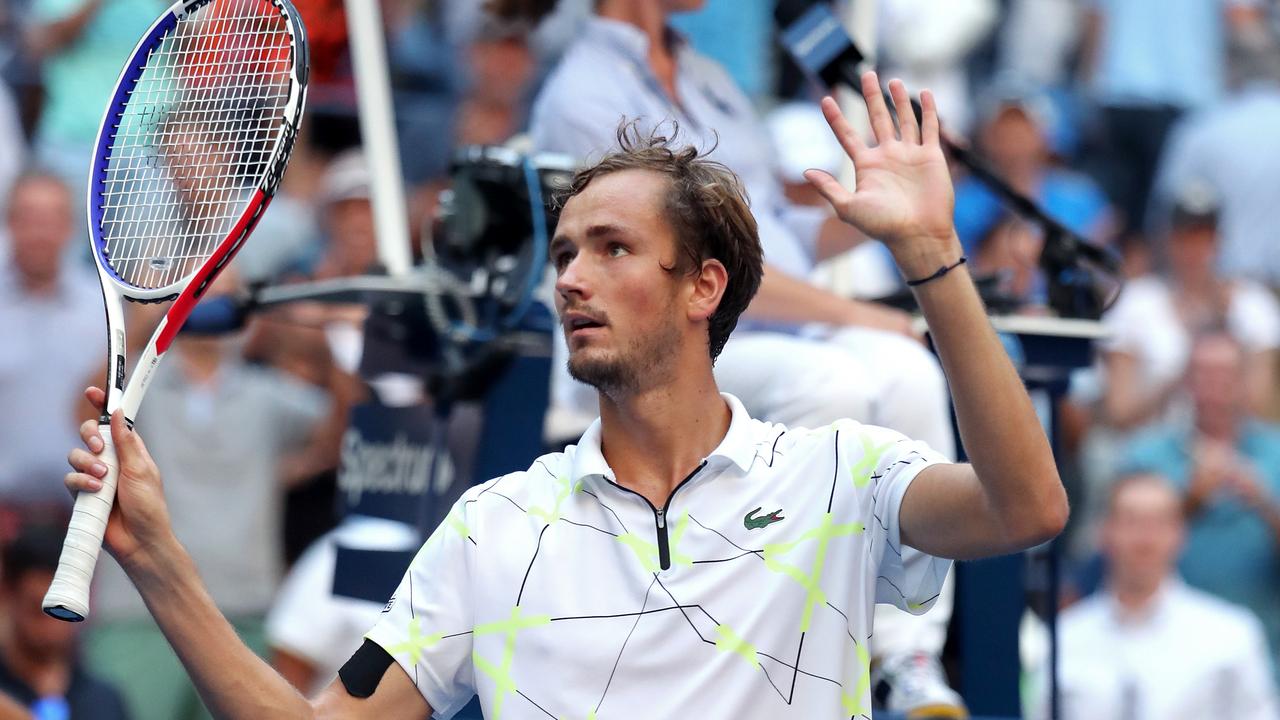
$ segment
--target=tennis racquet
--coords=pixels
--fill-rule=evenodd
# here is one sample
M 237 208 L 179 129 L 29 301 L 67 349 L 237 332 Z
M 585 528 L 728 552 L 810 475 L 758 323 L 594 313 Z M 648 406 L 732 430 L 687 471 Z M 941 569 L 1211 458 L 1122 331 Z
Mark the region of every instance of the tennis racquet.
M 90 239 L 104 295 L 108 329 L 106 403 L 98 431 L 105 447 L 100 457 L 108 469 L 100 491 L 78 493 L 56 574 L 42 606 L 54 618 L 78 622 L 88 616 L 89 588 L 116 491 L 118 465 L 109 427 L 110 414 L 120 408 L 131 426 L 156 367 L 194 306 L 251 233 L 277 188 L 291 153 L 305 99 L 308 67 L 304 27 L 289 0 L 179 0 L 154 23 L 136 47 L 119 77 L 96 141 L 87 194 Z M 173 301 L 142 353 L 127 383 L 123 300 L 147 303 Z

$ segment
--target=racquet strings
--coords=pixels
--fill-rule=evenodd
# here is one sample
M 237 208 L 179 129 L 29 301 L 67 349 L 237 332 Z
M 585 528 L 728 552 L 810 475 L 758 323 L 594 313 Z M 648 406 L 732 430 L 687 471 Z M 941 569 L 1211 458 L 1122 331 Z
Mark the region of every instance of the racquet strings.
M 105 162 L 105 180 L 98 201 L 101 207 L 100 233 L 107 262 L 124 283 L 147 290 L 172 286 L 199 268 L 231 231 L 270 166 L 291 84 L 291 44 L 286 22 L 279 9 L 264 0 L 213 0 L 180 20 L 150 55 L 116 124 Z

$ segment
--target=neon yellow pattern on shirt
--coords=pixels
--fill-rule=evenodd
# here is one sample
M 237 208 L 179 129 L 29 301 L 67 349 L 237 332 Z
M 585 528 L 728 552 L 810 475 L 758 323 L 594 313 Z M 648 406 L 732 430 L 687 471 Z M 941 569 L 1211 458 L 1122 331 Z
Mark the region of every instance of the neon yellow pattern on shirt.
M 850 473 L 855 487 L 861 488 L 868 485 L 884 454 L 890 446 L 895 444 L 891 441 L 877 447 L 872 444 L 871 435 L 864 435 L 861 439 L 863 454 L 859 461 L 851 466 Z
M 523 616 L 520 606 L 516 604 L 509 619 L 484 624 L 474 627 L 473 636 L 480 636 L 492 634 L 505 633 L 504 651 L 501 665 L 497 666 L 481 657 L 478 653 L 473 652 L 473 659 L 477 667 L 494 681 L 494 698 L 491 705 L 493 718 L 497 720 L 501 715 L 506 696 L 517 690 L 511 672 L 511 668 L 515 654 L 515 644 L 516 636 L 520 631 L 549 624 L 551 620 L 549 615 L 537 615 Z
M 759 666 L 756 648 L 750 643 L 738 636 L 728 625 L 720 624 L 716 629 L 717 638 L 716 645 L 717 649 L 723 652 L 733 652 L 739 655 L 749 664 L 754 667 Z
M 617 536 L 616 540 L 631 549 L 645 569 L 650 572 L 657 572 L 661 569 L 659 548 L 656 543 L 645 539 L 634 533 L 630 532 Z M 686 554 L 679 552 L 679 545 L 688 526 L 689 520 L 688 514 L 684 513 L 671 530 L 668 540 L 668 547 L 672 565 L 692 566 L 692 558 Z
M 562 517 L 561 510 L 564 501 L 572 494 L 574 487 L 568 477 L 560 476 L 555 479 L 556 489 L 556 495 L 553 508 L 549 510 L 541 507 L 531 507 L 528 511 L 528 515 L 542 519 L 548 525 L 552 525 Z
M 810 625 L 814 607 L 827 601 L 820 587 L 820 582 L 827 548 L 831 540 L 837 537 L 865 532 L 864 524 L 857 522 L 837 525 L 833 523 L 834 514 L 829 512 L 824 514 L 820 525 L 789 542 L 768 544 L 764 548 L 764 557 L 767 567 L 774 572 L 786 575 L 798 583 L 807 593 L 805 608 L 801 620 L 800 632 L 806 632 Z M 810 540 L 816 540 L 820 545 L 815 553 L 811 571 L 807 575 L 798 567 L 780 562 L 779 557 L 788 553 L 800 544 Z
M 410 622 L 408 628 L 408 637 L 405 642 L 386 648 L 387 652 L 392 655 L 407 654 L 415 665 L 421 660 L 423 650 L 428 649 L 443 639 L 443 634 L 439 633 L 424 636 L 421 632 L 421 618 L 413 618 Z
M 841 701 L 845 714 L 850 716 L 863 715 L 871 716 L 870 703 L 870 659 L 869 654 L 864 643 L 859 643 L 855 646 L 858 662 L 858 668 L 859 674 L 855 681 L 855 694 L 849 695 L 842 685 L 841 696 Z

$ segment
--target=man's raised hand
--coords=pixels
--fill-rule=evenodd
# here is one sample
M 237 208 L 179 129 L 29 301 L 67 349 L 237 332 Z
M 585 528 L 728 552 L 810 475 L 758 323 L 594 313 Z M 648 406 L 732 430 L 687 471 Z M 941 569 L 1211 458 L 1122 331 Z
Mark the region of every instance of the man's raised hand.
M 958 256 L 953 224 L 954 192 L 940 140 L 939 122 L 933 95 L 927 90 L 921 93 L 922 118 L 918 124 L 904 83 L 895 79 L 888 85 L 899 118 L 897 129 L 883 96 L 876 73 L 870 71 L 862 76 L 862 89 L 876 143 L 874 147 L 868 145 L 851 126 L 831 97 L 823 98 L 822 109 L 830 127 L 856 167 L 856 186 L 851 192 L 828 173 L 818 170 L 807 170 L 805 176 L 830 203 L 839 217 L 869 236 L 885 242 L 908 277 L 924 275 L 936 270 L 940 261 L 954 261 Z

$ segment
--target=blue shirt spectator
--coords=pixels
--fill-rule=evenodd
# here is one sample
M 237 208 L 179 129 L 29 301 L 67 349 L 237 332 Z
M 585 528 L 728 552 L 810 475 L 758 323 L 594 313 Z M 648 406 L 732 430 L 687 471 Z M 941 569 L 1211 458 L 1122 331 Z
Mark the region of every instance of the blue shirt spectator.
M 1189 523 L 1186 546 L 1178 568 L 1188 583 L 1255 611 L 1264 623 L 1274 653 L 1280 646 L 1280 548 L 1280 426 L 1247 418 L 1244 410 L 1245 394 L 1239 381 L 1244 355 L 1239 343 L 1223 332 L 1200 337 L 1193 350 L 1186 384 L 1195 410 L 1192 424 L 1173 422 L 1152 428 L 1135 438 L 1125 452 L 1119 465 L 1120 472 L 1145 471 L 1160 473 L 1182 492 Z

